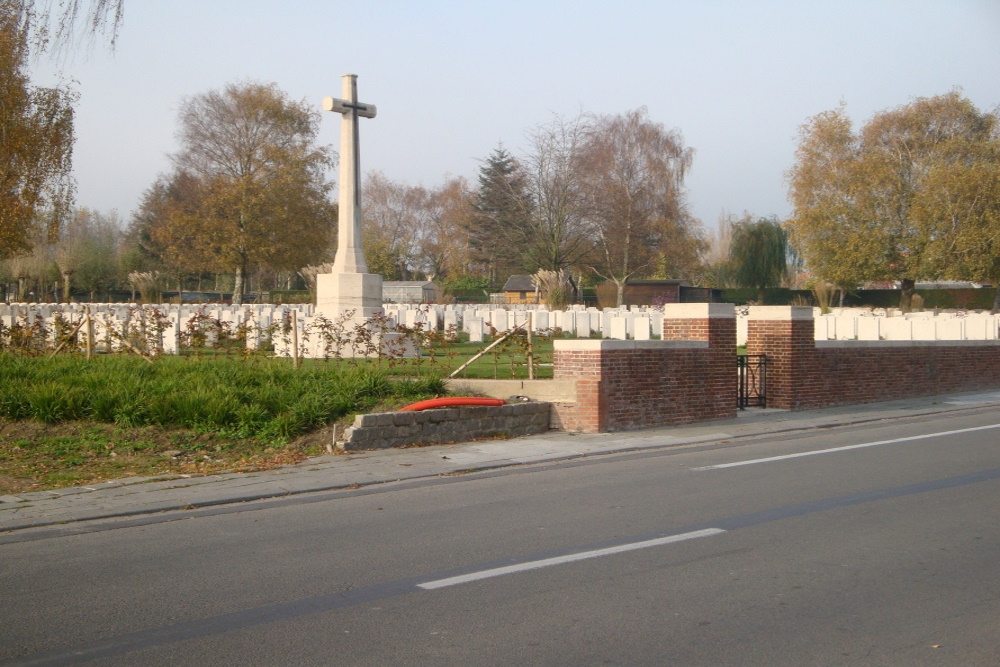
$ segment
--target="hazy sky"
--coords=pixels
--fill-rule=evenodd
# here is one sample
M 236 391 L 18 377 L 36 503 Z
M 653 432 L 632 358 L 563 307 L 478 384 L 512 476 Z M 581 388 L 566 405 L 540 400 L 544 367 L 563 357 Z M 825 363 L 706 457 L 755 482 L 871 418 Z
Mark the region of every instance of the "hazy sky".
M 358 73 L 360 100 L 378 105 L 378 118 L 361 121 L 362 170 L 379 170 L 392 180 L 435 188 L 449 175 L 475 180 L 482 160 L 501 142 L 517 156 L 526 148 L 526 132 L 558 115 L 572 117 L 582 112 L 617 113 L 645 106 L 651 119 L 679 132 L 696 156 L 686 184 L 692 211 L 710 228 L 723 212 L 786 216 L 789 212 L 784 175 L 792 163 L 798 129 L 811 116 L 846 102 L 848 114 L 859 124 L 876 112 L 959 88 L 983 111 L 1000 106 L 1000 0 L 832 0 L 744 1 L 434 0 L 127 0 L 119 44 L 113 55 L 100 47 L 79 53 L 61 68 L 80 93 L 74 162 L 78 188 L 77 205 L 130 217 L 145 189 L 170 166 L 166 155 L 176 150 L 177 109 L 182 98 L 245 80 L 274 82 L 291 96 L 320 106 L 323 96 L 340 96 L 340 74 Z M 339 116 L 324 114 L 321 142 L 339 147 Z M 51 83 L 52 64 L 43 62 L 34 66 L 36 84 Z

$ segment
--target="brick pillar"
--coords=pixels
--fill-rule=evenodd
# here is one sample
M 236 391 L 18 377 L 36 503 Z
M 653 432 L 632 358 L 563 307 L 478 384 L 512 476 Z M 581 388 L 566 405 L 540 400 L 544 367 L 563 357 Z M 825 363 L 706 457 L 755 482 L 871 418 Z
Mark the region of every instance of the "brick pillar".
M 816 367 L 815 326 L 812 307 L 800 306 L 751 306 L 749 310 L 747 354 L 763 354 L 767 356 L 766 387 L 767 407 L 792 410 L 807 407 L 814 403 L 811 397 L 818 392 Z
M 564 430 L 588 433 L 597 433 L 606 430 L 607 413 L 605 401 L 601 388 L 602 366 L 602 341 L 594 340 L 555 340 L 554 344 L 553 367 L 554 379 L 575 381 L 576 403 L 571 406 L 558 405 L 554 406 L 558 421 Z
M 575 404 L 554 406 L 558 421 L 567 429 L 593 433 L 648 428 L 668 424 L 734 417 L 736 412 L 735 311 L 732 304 L 668 304 L 665 311 L 663 340 L 558 340 L 554 342 L 554 379 L 575 381 L 576 399 Z
M 735 308 L 733 304 L 703 303 L 669 304 L 664 305 L 663 340 L 706 341 L 709 349 L 703 375 L 698 379 L 699 389 L 713 418 L 736 417 L 738 384 L 736 368 L 736 331 Z

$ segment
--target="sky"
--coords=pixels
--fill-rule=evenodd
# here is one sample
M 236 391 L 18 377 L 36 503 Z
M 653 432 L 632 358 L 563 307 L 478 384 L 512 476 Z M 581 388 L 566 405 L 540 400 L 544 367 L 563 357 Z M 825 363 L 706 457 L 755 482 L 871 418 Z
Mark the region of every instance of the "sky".
M 77 205 L 130 218 L 146 189 L 170 168 L 169 155 L 177 151 L 177 114 L 182 99 L 242 81 L 274 82 L 292 98 L 320 107 L 324 96 L 341 96 L 341 74 L 358 74 L 359 101 L 377 105 L 378 117 L 361 121 L 361 170 L 381 172 L 390 180 L 433 188 L 458 175 L 474 183 L 485 158 L 501 144 L 518 157 L 529 149 L 527 133 L 559 116 L 572 119 L 581 113 L 614 114 L 645 107 L 650 119 L 680 133 L 695 155 L 685 182 L 690 209 L 710 230 L 723 214 L 788 217 L 786 171 L 792 167 L 799 129 L 812 116 L 843 104 L 857 126 L 881 111 L 958 89 L 984 112 L 1000 106 L 1000 0 L 620 0 L 616 2 L 581 0 L 125 0 L 125 16 L 114 53 L 102 45 L 79 49 L 61 63 L 43 60 L 32 65 L 33 84 L 50 85 L 61 77 L 79 92 L 74 169 L 78 187 Z M 339 147 L 339 115 L 325 113 L 320 142 Z

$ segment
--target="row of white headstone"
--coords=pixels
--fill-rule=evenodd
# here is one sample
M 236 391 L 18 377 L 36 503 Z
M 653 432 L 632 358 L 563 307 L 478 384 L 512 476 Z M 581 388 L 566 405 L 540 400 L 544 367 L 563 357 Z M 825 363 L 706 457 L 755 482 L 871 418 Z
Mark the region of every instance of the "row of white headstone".
M 903 314 L 897 311 L 858 309 L 839 309 L 828 314 L 818 314 L 815 318 L 815 340 L 858 340 L 865 341 L 888 340 L 904 341 L 963 340 L 997 340 L 1000 329 L 1000 317 L 992 315 L 987 311 L 925 311 Z
M 411 307 L 387 305 L 385 311 L 393 320 L 411 328 L 419 324 L 428 329 L 454 330 L 467 333 L 471 342 L 482 342 L 490 335 L 517 327 L 528 328 L 537 333 L 557 329 L 580 338 L 595 336 L 610 338 L 647 340 L 662 335 L 662 310 L 650 309 L 589 309 L 557 310 L 470 306 L 451 306 Z
M 103 348 L 117 350 L 120 346 L 120 340 L 128 332 L 137 333 L 163 354 L 180 354 L 182 334 L 196 328 L 202 329 L 207 337 L 207 344 L 211 346 L 219 328 L 235 333 L 242 326 L 245 330 L 248 349 L 256 349 L 269 338 L 274 324 L 282 322 L 293 307 L 271 304 L 231 306 L 217 304 L 203 305 L 183 305 L 169 304 L 147 305 L 113 303 L 67 304 L 40 304 L 15 303 L 0 305 L 0 327 L 10 329 L 15 326 L 34 327 L 40 323 L 51 342 L 55 338 L 57 317 L 73 326 L 89 313 L 93 328 L 93 337 L 99 349 Z M 192 321 L 218 321 L 219 327 L 200 325 L 192 326 Z M 306 312 L 311 311 L 312 306 L 306 305 Z
M 260 304 L 237 306 L 215 304 L 138 306 L 134 304 L 16 304 L 0 304 L 0 325 L 9 328 L 18 323 L 30 325 L 40 319 L 50 331 L 57 315 L 71 322 L 79 321 L 86 309 L 92 314 L 96 339 L 109 338 L 107 328 L 113 327 L 120 332 L 124 326 L 151 328 L 155 318 L 161 318 L 164 325 L 159 344 L 165 354 L 179 354 L 181 335 L 197 317 L 215 319 L 232 332 L 242 325 L 247 330 L 247 347 L 257 348 L 273 329 L 273 325 L 289 319 L 294 312 L 300 338 L 304 339 L 321 324 L 309 304 L 297 305 Z M 384 309 L 390 325 L 397 323 L 413 329 L 465 332 L 472 342 L 483 342 L 493 334 L 529 324 L 534 333 L 556 329 L 579 338 L 599 338 L 645 340 L 662 337 L 662 309 L 649 306 L 599 310 L 578 306 L 556 311 L 521 306 L 447 305 L 411 305 L 385 304 Z M 820 340 L 992 340 L 1000 338 L 1000 318 L 985 312 L 945 311 L 902 314 L 868 309 L 840 309 L 825 315 L 816 310 L 815 317 L 815 339 Z M 747 322 L 744 309 L 737 309 L 737 344 L 746 344 Z
M 595 336 L 614 339 L 648 339 L 662 337 L 662 308 L 643 306 L 602 310 L 577 306 L 566 310 L 550 311 L 523 307 L 491 308 L 470 306 L 445 306 L 423 307 L 387 306 L 388 311 L 397 320 L 410 326 L 419 321 L 437 323 L 442 319 L 445 327 L 454 325 L 469 334 L 471 340 L 479 341 L 490 326 L 499 332 L 522 324 L 531 312 L 535 331 L 556 328 L 580 338 Z M 923 311 L 904 314 L 895 309 L 837 309 L 825 315 L 817 307 L 814 311 L 816 340 L 995 340 L 1000 338 L 1000 316 L 991 315 L 988 311 L 965 311 L 961 310 Z M 748 325 L 746 308 L 737 308 L 737 345 L 746 345 Z

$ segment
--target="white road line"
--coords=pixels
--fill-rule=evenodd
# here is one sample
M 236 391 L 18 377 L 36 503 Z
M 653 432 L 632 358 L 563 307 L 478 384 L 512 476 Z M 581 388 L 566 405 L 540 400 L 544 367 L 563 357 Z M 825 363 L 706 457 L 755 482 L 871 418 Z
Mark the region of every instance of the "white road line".
M 462 584 L 478 580 L 578 561 L 600 557 L 714 535 L 727 532 L 723 529 L 711 528 L 702 530 L 611 547 L 583 552 L 474 572 L 468 574 L 417 584 L 419 588 L 429 590 Z
M 999 424 L 920 435 L 846 446 L 757 459 L 699 467 L 690 469 L 694 471 L 703 471 L 766 463 L 809 456 L 832 453 L 910 441 L 953 435 L 1000 428 Z

